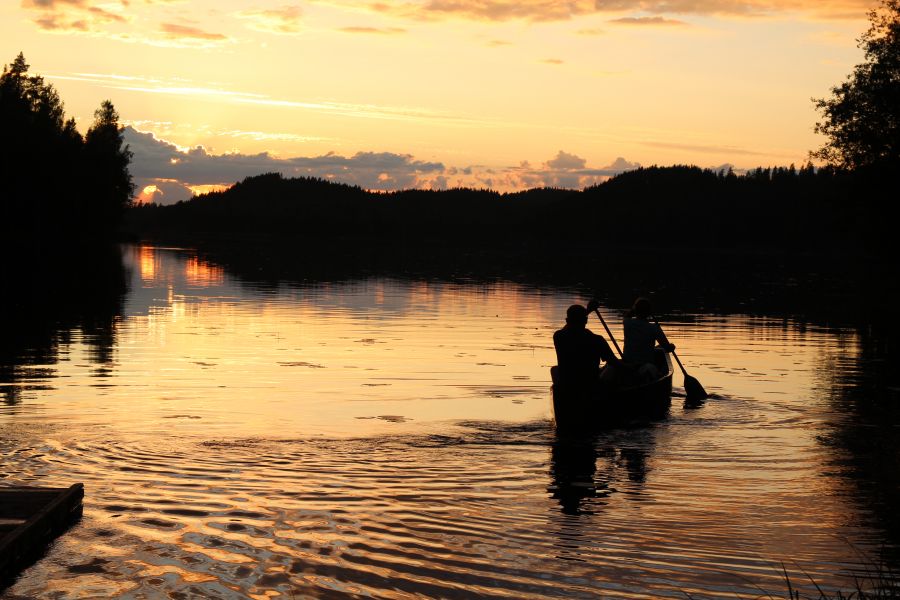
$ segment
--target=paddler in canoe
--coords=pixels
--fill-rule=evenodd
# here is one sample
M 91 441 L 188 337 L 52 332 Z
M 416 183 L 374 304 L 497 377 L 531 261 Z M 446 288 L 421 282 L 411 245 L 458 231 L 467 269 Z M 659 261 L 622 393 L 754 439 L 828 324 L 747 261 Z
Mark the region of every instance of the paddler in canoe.
M 583 389 L 587 391 L 600 387 L 611 387 L 616 384 L 617 374 L 621 362 L 615 355 L 605 339 L 586 328 L 589 313 L 596 309 L 600 304 L 592 300 L 586 308 L 579 304 L 573 304 L 567 309 L 565 326 L 554 333 L 553 339 L 557 357 L 557 369 L 554 378 L 567 387 Z M 600 362 L 607 363 L 601 370 Z
M 606 340 L 586 328 L 588 309 L 596 312 L 617 350 L 621 354 L 619 347 L 597 309 L 599 304 L 593 301 L 586 307 L 574 305 L 567 310 L 566 326 L 553 335 L 559 365 L 551 369 L 553 414 L 557 430 L 591 430 L 633 422 L 662 418 L 667 412 L 671 402 L 672 367 L 664 352 L 665 348 L 652 350 L 656 342 L 655 333 L 650 337 L 651 359 L 659 364 L 656 378 L 642 381 L 640 373 L 643 364 L 626 363 L 613 354 Z M 644 340 L 640 334 L 629 339 L 639 359 Z M 635 322 L 634 331 L 642 331 L 640 322 Z M 645 376 L 650 375 L 648 366 Z M 606 363 L 601 369 L 600 362 Z
M 675 351 L 675 345 L 670 343 L 658 323 L 650 322 L 651 304 L 648 298 L 640 297 L 635 300 L 630 311 L 626 313 L 623 323 L 624 337 L 624 344 L 622 359 L 635 383 L 643 381 L 651 381 L 659 377 L 660 373 L 655 360 L 656 343 L 666 352 L 670 353 Z

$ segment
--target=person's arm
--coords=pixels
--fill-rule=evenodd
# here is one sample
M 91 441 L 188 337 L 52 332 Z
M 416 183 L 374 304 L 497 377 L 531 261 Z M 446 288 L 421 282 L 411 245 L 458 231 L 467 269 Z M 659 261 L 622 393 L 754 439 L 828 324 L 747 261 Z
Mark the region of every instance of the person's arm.
M 657 323 L 655 323 L 656 333 L 656 340 L 663 349 L 667 352 L 671 352 L 675 350 L 675 345 L 670 343 L 662 329 Z
M 618 362 L 618 359 L 611 349 L 607 341 L 601 336 L 592 333 L 593 336 L 595 351 L 601 360 L 608 363 L 613 363 Z

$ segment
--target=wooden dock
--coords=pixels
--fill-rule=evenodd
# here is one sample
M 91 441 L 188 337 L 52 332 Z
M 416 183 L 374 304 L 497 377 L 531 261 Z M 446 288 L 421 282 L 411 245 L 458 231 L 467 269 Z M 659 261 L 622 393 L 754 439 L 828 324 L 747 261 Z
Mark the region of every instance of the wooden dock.
M 66 488 L 22 487 L 0 487 L 0 591 L 4 588 L 25 568 L 41 557 L 50 542 L 62 533 L 82 515 L 84 490 L 83 484 L 78 483 Z

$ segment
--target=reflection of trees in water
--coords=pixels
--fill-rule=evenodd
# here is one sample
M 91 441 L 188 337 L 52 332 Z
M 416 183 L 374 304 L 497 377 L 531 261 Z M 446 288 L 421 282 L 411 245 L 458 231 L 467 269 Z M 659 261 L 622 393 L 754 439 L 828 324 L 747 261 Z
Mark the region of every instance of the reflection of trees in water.
M 900 396 L 897 374 L 900 370 L 900 354 L 897 341 L 900 330 L 897 325 L 887 322 L 879 326 L 861 326 L 857 328 L 858 343 L 856 352 L 823 357 L 818 375 L 832 406 L 832 420 L 825 434 L 819 437 L 822 443 L 833 450 L 832 459 L 838 468 L 837 472 L 852 484 L 847 496 L 856 498 L 875 519 L 874 525 L 885 531 L 887 543 L 886 554 L 894 565 L 900 564 L 900 515 L 895 508 L 900 505 Z
M 524 244 L 501 239 L 475 247 L 439 240 L 372 240 L 368 243 L 340 238 L 329 240 L 297 238 L 263 241 L 257 238 L 237 238 L 218 241 L 207 240 L 198 247 L 198 258 L 223 267 L 232 276 L 257 288 L 278 288 L 284 283 L 306 286 L 318 283 L 354 280 L 373 276 L 415 280 L 459 281 L 468 283 L 511 282 L 546 291 L 555 288 L 584 297 L 599 295 L 607 307 L 629 307 L 637 295 L 651 294 L 659 310 L 685 313 L 763 315 L 783 317 L 820 324 L 851 321 L 864 311 L 886 311 L 899 281 L 877 264 L 846 257 L 828 257 L 781 253 L 756 253 L 682 249 L 662 251 L 646 247 L 616 250 L 604 242 L 599 249 L 588 240 L 561 245 L 550 239 Z M 689 268 L 673 268 L 673 264 L 689 265 Z
M 127 279 L 119 247 L 75 248 L 69 247 L 32 249 L 21 246 L 2 248 L 0 272 L 4 293 L 0 297 L 0 378 L 0 397 L 5 404 L 15 405 L 30 392 L 45 388 L 56 373 L 55 367 L 65 356 L 77 336 L 87 348 L 87 359 L 98 367 L 96 372 L 101 374 L 112 365 L 117 323 L 121 316 L 127 288 Z
M 606 503 L 612 494 L 622 489 L 628 495 L 639 495 L 649 470 L 648 459 L 654 450 L 656 431 L 654 426 L 632 430 L 619 430 L 591 435 L 565 435 L 557 434 L 552 444 L 550 470 L 551 481 L 548 491 L 559 503 L 561 511 L 567 515 L 592 514 Z

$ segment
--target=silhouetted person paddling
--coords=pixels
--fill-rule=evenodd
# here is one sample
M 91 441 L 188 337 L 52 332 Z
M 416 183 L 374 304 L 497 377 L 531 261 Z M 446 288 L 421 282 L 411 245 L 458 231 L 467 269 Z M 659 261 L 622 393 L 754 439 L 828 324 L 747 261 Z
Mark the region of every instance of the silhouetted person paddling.
M 614 371 L 609 367 L 619 362 L 605 339 L 586 328 L 589 312 L 594 308 L 591 302 L 587 308 L 579 304 L 574 304 L 567 309 L 565 326 L 554 333 L 553 339 L 557 357 L 557 375 L 564 384 L 588 387 L 601 383 L 611 383 Z M 608 363 L 601 376 L 600 361 Z
M 659 325 L 654 322 L 650 322 L 651 306 L 649 299 L 641 296 L 635 300 L 632 308 L 625 316 L 623 325 L 624 335 L 623 361 L 643 379 L 655 379 L 660 374 L 655 364 L 654 354 L 657 342 L 665 352 L 671 352 L 675 350 L 675 345 L 670 343 Z

